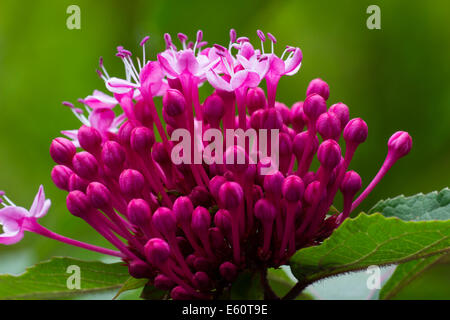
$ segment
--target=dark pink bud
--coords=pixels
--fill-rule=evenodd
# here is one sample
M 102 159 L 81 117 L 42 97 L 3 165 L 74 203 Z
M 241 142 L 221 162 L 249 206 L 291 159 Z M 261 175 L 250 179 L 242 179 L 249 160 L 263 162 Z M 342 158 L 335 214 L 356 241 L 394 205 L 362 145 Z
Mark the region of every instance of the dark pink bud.
M 238 268 L 233 263 L 229 262 L 225 262 L 220 265 L 219 270 L 221 276 L 229 282 L 231 282 L 235 280 L 238 274 Z
M 320 182 L 318 181 L 312 181 L 307 187 L 304 194 L 304 199 L 305 199 L 307 203 L 312 204 L 314 201 L 319 199 L 320 200 L 324 195 L 321 194 Z
M 200 206 L 209 207 L 213 204 L 213 200 L 212 196 L 206 187 L 202 186 L 195 186 L 189 195 L 189 199 L 190 199 L 194 207 Z
M 204 257 L 196 257 L 195 261 L 194 262 L 194 269 L 196 269 L 198 271 L 202 271 L 209 272 L 212 267 L 211 262 L 207 259 Z
M 283 183 L 282 190 L 283 197 L 289 202 L 296 202 L 301 200 L 303 196 L 305 189 L 304 183 L 303 182 L 301 178 L 295 175 L 291 175 L 286 178 Z
M 362 181 L 359 175 L 354 171 L 349 171 L 347 172 L 346 172 L 342 181 L 340 188 L 343 194 L 347 197 L 353 198 L 356 194 L 361 188 L 362 184 Z
M 53 168 L 51 173 L 51 177 L 54 183 L 58 188 L 62 190 L 69 191 L 69 187 L 68 185 L 70 176 L 72 175 L 73 171 L 67 167 L 63 165 L 58 165 Z
M 168 89 L 164 95 L 163 100 L 163 107 L 168 115 L 172 117 L 176 117 L 181 115 L 184 111 L 186 107 L 186 102 L 184 97 L 180 91 L 173 89 Z
M 133 150 L 140 154 L 149 154 L 154 143 L 155 143 L 155 139 L 153 131 L 146 127 L 137 127 L 132 130 L 130 140 L 130 145 Z
M 160 274 L 154 278 L 154 286 L 159 289 L 162 290 L 171 290 L 176 284 L 175 282 L 168 277 L 162 274 Z
M 88 198 L 83 192 L 79 191 L 72 191 L 67 195 L 66 200 L 66 204 L 69 212 L 73 215 L 77 217 L 83 218 L 91 209 L 91 207 L 90 202 Z
M 306 173 L 303 178 L 303 181 L 305 185 L 306 186 L 313 182 L 313 181 L 317 180 L 317 176 L 316 172 L 310 171 Z
M 162 165 L 170 163 L 171 159 L 170 160 L 170 156 L 167 152 L 162 142 L 157 142 L 153 145 L 152 152 L 152 156 L 153 160 Z
M 171 298 L 174 300 L 190 300 L 192 299 L 192 295 L 188 292 L 184 288 L 180 286 L 177 286 L 173 288 L 170 294 Z
M 266 199 L 261 199 L 256 202 L 255 206 L 255 210 L 254 210 L 256 218 L 260 220 L 265 223 L 272 222 L 275 218 L 277 214 L 277 210 L 276 209 L 272 203 Z
M 93 179 L 97 176 L 98 172 L 98 163 L 95 157 L 91 154 L 87 152 L 83 151 L 75 155 L 72 160 L 73 167 L 75 172 L 81 177 L 89 180 Z
M 187 197 L 180 197 L 175 200 L 175 201 L 173 205 L 173 212 L 175 216 L 178 223 L 183 224 L 190 223 L 191 221 L 192 213 L 194 209 L 191 200 Z
M 174 213 L 170 209 L 163 207 L 159 207 L 153 214 L 152 218 L 153 226 L 160 232 L 164 235 L 168 235 L 176 231 L 176 219 Z
M 265 94 L 263 89 L 259 87 L 254 87 L 256 88 L 250 88 L 247 93 L 247 99 L 246 101 L 248 110 L 250 115 L 252 115 L 256 110 L 260 109 L 264 109 L 266 106 L 266 99 Z
M 331 112 L 327 112 L 320 115 L 316 123 L 317 130 L 324 140 L 331 139 L 338 140 L 340 136 L 341 132 L 341 122 L 335 114 Z
M 263 191 L 261 187 L 262 186 L 257 185 L 253 185 L 253 197 L 254 201 L 256 201 L 262 198 L 264 194 L 263 195 Z
M 317 94 L 321 96 L 326 100 L 328 100 L 330 92 L 328 84 L 326 82 L 319 78 L 312 80 L 309 84 L 306 94 L 307 97 L 313 94 Z
M 229 234 L 231 231 L 231 223 L 232 223 L 230 214 L 227 210 L 221 209 L 216 212 L 216 213 L 214 217 L 214 224 L 218 227 L 224 232 L 222 233 Z
M 395 157 L 397 159 L 407 155 L 410 151 L 412 147 L 412 139 L 408 132 L 402 131 L 398 131 L 392 135 L 388 142 L 388 153 Z
M 168 259 L 170 255 L 170 248 L 168 244 L 164 240 L 157 238 L 151 238 L 146 244 L 144 248 L 145 254 L 147 258 L 150 263 L 156 266 L 162 266 Z
M 329 112 L 331 112 L 335 114 L 338 118 L 340 121 L 341 126 L 341 130 L 343 130 L 349 121 L 349 109 L 345 104 L 341 103 L 338 103 L 333 105 L 329 108 Z
M 129 274 L 133 277 L 137 279 L 147 278 L 151 278 L 153 274 L 152 270 L 148 264 L 142 261 L 138 260 L 133 260 L 128 264 L 128 268 Z
M 91 204 L 94 208 L 101 209 L 107 208 L 111 206 L 111 194 L 107 187 L 102 184 L 98 182 L 93 182 L 88 185 L 86 193 L 91 203 Z
M 341 160 L 341 150 L 339 144 L 334 140 L 330 139 L 323 142 L 319 147 L 317 155 L 318 159 L 322 166 L 328 169 L 334 169 L 338 165 Z
M 140 101 L 135 104 L 134 109 L 134 113 L 136 117 L 137 120 L 143 125 L 149 127 L 151 127 L 153 123 L 153 117 L 150 110 L 149 106 L 144 101 Z
M 222 185 L 227 181 L 223 176 L 214 176 L 210 181 L 209 185 L 209 189 L 211 193 L 215 199 L 218 199 L 219 194 L 219 190 Z
M 302 131 L 304 127 L 307 123 L 307 118 L 303 110 L 303 102 L 301 101 L 296 103 L 292 106 L 291 113 L 291 120 L 294 130 L 298 132 Z
M 150 220 L 152 217 L 150 208 L 148 204 L 145 200 L 141 199 L 132 199 L 128 204 L 127 211 L 127 215 L 129 219 L 132 224 L 139 227 L 144 228 L 149 225 Z
M 211 243 L 211 246 L 216 249 L 222 249 L 224 246 L 224 236 L 221 230 L 217 227 L 214 227 L 209 229 L 209 239 Z
M 194 284 L 199 290 L 206 291 L 210 289 L 211 289 L 211 281 L 209 277 L 206 272 L 201 271 L 194 273 L 193 282 Z
M 101 135 L 95 128 L 82 125 L 78 131 L 78 140 L 82 148 L 91 153 L 95 153 L 96 152 L 100 149 L 101 145 L 102 139 Z
M 68 186 L 69 191 L 73 191 L 77 190 L 79 191 L 86 192 L 87 186 L 89 185 L 89 181 L 86 180 L 78 176 L 78 175 L 74 173 L 69 177 Z
M 275 107 L 279 112 L 281 115 L 283 122 L 285 125 L 289 125 L 291 122 L 291 113 L 289 108 L 284 104 L 279 102 L 275 102 Z
M 312 121 L 316 121 L 321 114 L 326 112 L 327 111 L 327 107 L 326 102 L 324 98 L 318 94 L 313 94 L 309 96 L 308 96 L 304 102 L 303 106 L 303 110 L 308 119 Z
M 213 94 L 206 99 L 203 105 L 203 111 L 205 118 L 209 123 L 214 124 L 218 124 L 223 116 L 224 116 L 225 110 L 224 102 L 221 97 L 216 94 Z
M 299 161 L 301 159 L 305 150 L 308 145 L 308 141 L 310 136 L 310 134 L 307 130 L 296 135 L 293 141 L 293 152 Z M 312 140 L 312 144 L 310 146 L 310 153 L 312 154 L 316 153 L 319 146 L 319 139 L 314 135 Z
M 102 160 L 106 167 L 115 172 L 119 172 L 122 170 L 126 157 L 125 152 L 122 146 L 118 143 L 114 141 L 107 141 L 103 146 L 102 150 L 101 155 Z
M 353 143 L 357 145 L 363 143 L 367 138 L 368 132 L 368 128 L 366 123 L 360 118 L 357 118 L 350 120 L 347 124 L 344 130 L 343 136 L 345 141 Z
M 270 108 L 268 109 L 264 109 L 264 110 L 261 121 L 261 128 L 264 129 L 277 129 L 281 130 L 283 126 L 283 119 L 281 114 L 280 111 L 275 108 Z
M 133 124 L 129 121 L 125 121 L 121 126 L 118 132 L 118 136 L 120 144 L 122 144 L 123 146 L 127 146 L 131 143 L 130 142 L 131 133 L 134 128 Z
M 238 146 L 230 146 L 226 151 L 224 155 L 224 162 L 227 169 L 234 173 L 242 173 L 247 169 L 249 162 L 249 158 L 247 154 L 244 150 L 244 149 Z
M 194 232 L 199 234 L 203 234 L 208 231 L 209 226 L 210 228 L 211 220 L 211 216 L 209 212 L 206 208 L 202 207 L 198 207 L 193 211 L 192 216 L 191 227 Z
M 284 159 L 283 158 L 283 157 L 288 158 L 290 161 L 290 157 L 289 157 L 292 153 L 292 142 L 290 137 L 289 134 L 285 133 L 280 133 L 279 136 L 279 150 L 280 158 Z
M 57 138 L 52 141 L 50 148 L 50 154 L 52 158 L 57 164 L 66 165 L 70 165 L 74 156 L 76 152 L 76 147 L 72 142 L 67 139 L 63 138 Z
M 138 171 L 131 169 L 125 169 L 121 174 L 119 178 L 119 186 L 121 191 L 132 198 L 139 198 L 139 196 L 144 187 L 145 181 L 143 175 Z
M 277 172 L 271 175 L 267 175 L 264 179 L 264 190 L 268 193 L 277 197 L 281 196 L 282 190 L 282 186 L 284 181 L 284 177 L 282 173 L 278 171 Z
M 220 187 L 219 192 L 219 201 L 225 209 L 229 210 L 233 210 L 238 208 L 238 206 L 242 203 L 243 199 L 243 192 L 242 188 L 238 183 L 234 182 L 226 182 Z
M 254 111 L 250 118 L 250 125 L 252 129 L 258 130 L 262 128 L 262 123 L 265 112 L 265 109 L 259 109 L 255 111 Z

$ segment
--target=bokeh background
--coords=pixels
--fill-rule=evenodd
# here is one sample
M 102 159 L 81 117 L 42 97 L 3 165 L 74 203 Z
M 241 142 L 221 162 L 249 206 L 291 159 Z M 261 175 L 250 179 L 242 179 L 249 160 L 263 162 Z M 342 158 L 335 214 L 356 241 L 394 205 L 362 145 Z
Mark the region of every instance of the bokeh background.
M 153 58 L 158 50 L 163 49 L 163 33 L 184 32 L 192 38 L 201 27 L 209 44 L 217 43 L 228 44 L 228 29 L 235 28 L 240 36 L 246 35 L 256 42 L 256 28 L 273 33 L 278 38 L 277 53 L 281 52 L 286 44 L 300 46 L 304 55 L 302 69 L 295 77 L 285 77 L 279 85 L 278 100 L 289 105 L 304 98 L 308 82 L 318 76 L 327 81 L 331 88 L 330 102 L 344 102 L 351 108 L 351 117 L 363 117 L 369 126 L 369 137 L 365 144 L 360 147 L 351 167 L 360 173 L 365 184 L 374 176 L 386 154 L 386 142 L 392 133 L 401 129 L 411 132 L 415 144 L 410 155 L 399 162 L 365 202 L 361 209 L 366 210 L 380 199 L 403 194 L 408 195 L 442 189 L 450 184 L 450 27 L 450 1 L 352 1 L 258 1 L 254 0 L 196 1 L 150 0 L 146 1 L 96 0 L 46 0 L 32 1 L 0 0 L 0 186 L 17 204 L 29 206 L 40 184 L 44 185 L 48 196 L 53 202 L 50 212 L 42 221 L 44 225 L 61 234 L 101 245 L 107 245 L 80 220 L 70 215 L 65 208 L 65 193 L 57 189 L 50 180 L 50 172 L 53 164 L 48 152 L 50 142 L 61 130 L 76 128 L 81 124 L 62 104 L 63 100 L 74 101 L 89 94 L 96 88 L 104 90 L 104 85 L 95 72 L 99 57 L 103 56 L 110 74 L 123 75 L 121 61 L 114 56 L 116 46 L 121 45 L 140 54 L 138 43 L 144 35 L 151 35 L 150 54 Z M 28 233 L 22 243 L 11 247 L 0 247 L 0 272 L 21 273 L 26 266 L 55 255 L 64 255 L 87 259 L 98 259 L 99 255 L 65 246 Z M 398 296 L 406 298 L 450 298 L 450 264 L 441 264 L 416 281 Z M 81 30 L 66 29 L 67 6 L 75 4 L 81 7 Z M 381 9 L 381 30 L 367 30 L 367 6 L 377 4 Z

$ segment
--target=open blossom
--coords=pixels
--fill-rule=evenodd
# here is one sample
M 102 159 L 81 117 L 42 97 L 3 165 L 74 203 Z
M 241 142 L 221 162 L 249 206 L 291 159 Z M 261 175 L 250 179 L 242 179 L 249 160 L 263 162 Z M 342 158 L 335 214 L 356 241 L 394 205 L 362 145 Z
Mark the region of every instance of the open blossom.
M 178 50 L 169 35 L 165 35 L 166 50 L 157 55 L 157 61 L 147 61 L 145 55 L 146 36 L 142 42 L 143 58 L 134 66 L 131 52 L 119 46 L 117 55 L 125 65 L 125 78 L 110 77 L 101 60 L 99 73 L 112 96 L 98 91 L 80 101 L 89 115 L 71 104 L 66 103 L 82 123 L 80 129 L 63 132 L 68 138 L 55 138 L 50 147 L 50 154 L 56 165 L 50 174 L 57 187 L 68 192 L 66 200 L 68 211 L 85 222 L 114 246 L 115 250 L 106 249 L 63 237 L 44 228 L 35 221 L 49 209 L 41 188 L 30 211 L 10 205 L 0 210 L 0 219 L 5 233 L 0 236 L 0 243 L 11 244 L 21 240 L 24 231 L 31 231 L 71 245 L 122 258 L 134 278 L 145 278 L 157 288 L 168 291 L 172 299 L 218 299 L 244 269 L 256 272 L 286 264 L 298 249 L 319 244 L 333 232 L 368 195 L 397 160 L 409 153 L 413 141 L 407 132 L 399 131 L 389 139 L 387 157 L 379 172 L 357 198 L 362 185 L 361 177 L 350 166 L 358 146 L 368 138 L 368 127 L 364 120 L 350 117 L 349 109 L 344 103 L 328 104 L 330 86 L 320 78 L 311 81 L 302 100 L 289 107 L 276 100 L 276 88 L 281 77 L 298 73 L 303 57 L 300 49 L 288 46 L 279 58 L 274 51 L 275 37 L 269 33 L 257 32 L 262 44 L 261 50 L 254 48 L 247 37 L 237 38 L 235 30 L 231 30 L 228 48 L 218 45 L 207 47 L 200 30 L 194 44 L 183 34 L 177 34 L 183 49 Z M 186 161 L 179 163 L 172 162 L 174 153 L 193 161 L 197 154 L 211 150 L 198 131 L 204 129 L 222 133 L 231 145 L 220 145 L 207 155 L 204 162 Z M 229 129 L 268 130 L 268 143 L 249 141 L 235 145 L 240 135 L 225 136 Z M 168 139 L 178 129 L 188 132 L 191 148 L 183 148 Z M 341 213 L 330 215 L 330 209 L 338 192 L 343 194 L 343 207 Z M 204 101 L 200 101 L 198 89 L 206 80 L 215 89 Z M 268 37 L 273 46 L 271 52 L 266 53 L 263 46 Z M 267 85 L 267 94 L 260 86 L 264 79 Z M 162 96 L 162 109 L 158 107 L 158 96 Z M 273 156 L 277 149 L 279 153 L 278 161 Z M 223 159 L 243 159 L 232 162 Z

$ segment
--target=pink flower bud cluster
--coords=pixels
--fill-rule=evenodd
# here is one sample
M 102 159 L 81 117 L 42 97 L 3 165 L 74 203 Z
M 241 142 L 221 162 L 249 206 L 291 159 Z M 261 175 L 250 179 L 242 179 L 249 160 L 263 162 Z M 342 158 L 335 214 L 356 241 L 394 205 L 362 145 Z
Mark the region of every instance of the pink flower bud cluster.
M 202 32 L 197 33 L 196 43 L 187 42 L 187 36 L 178 34 L 182 49 L 177 49 L 170 36 L 165 36 L 166 50 L 158 55 L 156 61 L 147 61 L 144 56 L 138 67 L 134 66 L 130 52 L 119 46 L 117 55 L 124 61 L 127 79 L 111 78 L 102 64 L 99 72 L 113 98 L 98 91 L 81 101 L 91 113 L 86 118 L 80 110 L 66 103 L 84 124 L 77 130 L 63 132 L 71 139 L 55 138 L 50 147 L 51 158 L 57 163 L 51 175 L 57 187 L 68 192 L 67 209 L 75 216 L 84 220 L 121 252 L 132 277 L 146 278 L 158 288 L 169 291 L 173 299 L 209 299 L 219 296 L 244 269 L 256 270 L 286 264 L 295 252 L 304 247 L 318 244 L 328 237 L 373 188 L 397 159 L 407 154 L 411 148 L 411 137 L 405 132 L 396 133 L 389 141 L 389 152 L 385 163 L 376 178 L 355 202 L 355 197 L 362 185 L 360 175 L 348 169 L 357 147 L 366 140 L 369 129 L 361 118 L 350 119 L 349 107 L 342 103 L 329 105 L 330 88 L 321 78 L 310 82 L 303 100 L 290 107 L 276 100 L 276 89 L 281 76 L 295 74 L 301 66 L 302 57 L 301 49 L 288 46 L 280 58 L 274 53 L 275 37 L 257 31 L 263 47 L 256 50 L 246 37 L 238 38 L 232 29 L 228 48 L 218 45 L 206 47 Z M 194 134 L 194 126 L 217 129 L 223 132 L 227 129 L 279 130 L 279 167 L 269 175 L 261 174 L 264 168 L 274 164 L 269 161 L 249 162 L 250 153 L 259 152 L 258 147 L 235 147 L 223 150 L 223 156 L 242 156 L 244 163 L 237 164 L 174 164 L 170 158 L 175 144 L 169 139 L 174 129 L 183 128 L 192 134 L 192 147 L 205 148 Z M 340 214 L 328 215 L 338 191 L 343 193 L 344 207 Z M 198 87 L 206 81 L 215 89 L 203 102 L 199 98 Z M 271 42 L 272 52 L 264 52 L 265 41 Z M 159 100 L 155 96 L 162 96 L 162 111 L 157 107 Z M 266 79 L 267 92 L 259 85 Z M 124 114 L 116 115 L 116 104 Z M 140 43 L 145 49 L 146 38 Z

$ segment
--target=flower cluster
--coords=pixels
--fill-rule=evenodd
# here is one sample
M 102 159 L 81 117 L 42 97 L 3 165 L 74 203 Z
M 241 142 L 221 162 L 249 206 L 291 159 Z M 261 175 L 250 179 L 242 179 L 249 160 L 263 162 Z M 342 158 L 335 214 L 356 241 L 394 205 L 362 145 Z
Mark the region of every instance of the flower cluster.
M 243 269 L 260 270 L 285 264 L 298 249 L 320 243 L 334 231 L 365 198 L 396 161 L 410 151 L 413 142 L 407 132 L 396 132 L 388 141 L 388 154 L 378 174 L 358 198 L 354 199 L 362 185 L 360 176 L 349 167 L 357 147 L 366 140 L 369 129 L 361 118 L 350 119 L 348 107 L 341 102 L 328 107 L 329 85 L 321 79 L 314 79 L 308 86 L 304 100 L 296 103 L 290 108 L 276 100 L 276 90 L 281 76 L 295 74 L 301 67 L 302 51 L 288 45 L 280 57 L 273 51 L 277 42 L 273 34 L 257 31 L 262 47 L 257 50 L 246 37 L 237 38 L 235 30 L 231 30 L 228 48 L 217 44 L 208 48 L 200 30 L 194 42 L 189 42 L 186 34 L 177 34 L 181 45 L 179 50 L 167 33 L 164 37 L 166 48 L 154 61 L 147 60 L 145 50 L 148 37 L 142 39 L 143 57 L 134 62 L 130 51 L 118 46 L 117 55 L 125 65 L 125 78 L 110 77 L 101 58 L 98 72 L 112 96 L 98 91 L 79 101 L 88 113 L 68 102 L 64 102 L 83 124 L 78 130 L 62 131 L 67 138 L 55 138 L 51 144 L 50 154 L 56 165 L 50 174 L 57 187 L 68 192 L 67 207 L 71 214 L 84 220 L 119 251 L 97 247 L 55 234 L 37 223 L 37 219 L 46 213 L 50 205 L 41 187 L 30 211 L 9 202 L 0 212 L 0 221 L 4 229 L 0 243 L 11 244 L 20 240 L 27 230 L 73 245 L 122 258 L 134 278 L 146 278 L 159 289 L 168 290 L 172 299 L 209 299 L 220 296 Z M 204 129 L 213 128 L 223 132 L 232 129 L 277 130 L 278 162 L 271 157 L 250 162 L 250 154 L 260 154 L 260 145 L 247 141 L 212 153 L 213 157 L 230 157 L 245 159 L 237 163 L 217 161 L 209 164 L 192 162 L 176 164 L 172 161 L 175 144 L 170 138 L 175 130 L 182 129 L 189 131 L 193 148 L 203 150 L 208 146 L 195 134 L 198 127 Z M 199 87 L 207 81 L 215 90 L 202 104 L 199 98 Z M 343 195 L 343 210 L 339 213 L 329 211 L 339 190 Z M 162 116 L 158 112 L 158 96 L 162 96 Z M 271 174 L 263 175 L 263 168 L 273 167 Z M 195 153 L 190 150 L 180 150 L 193 158 Z M 259 86 L 264 79 L 267 88 L 266 92 Z M 268 41 L 271 47 L 270 52 L 264 51 Z

